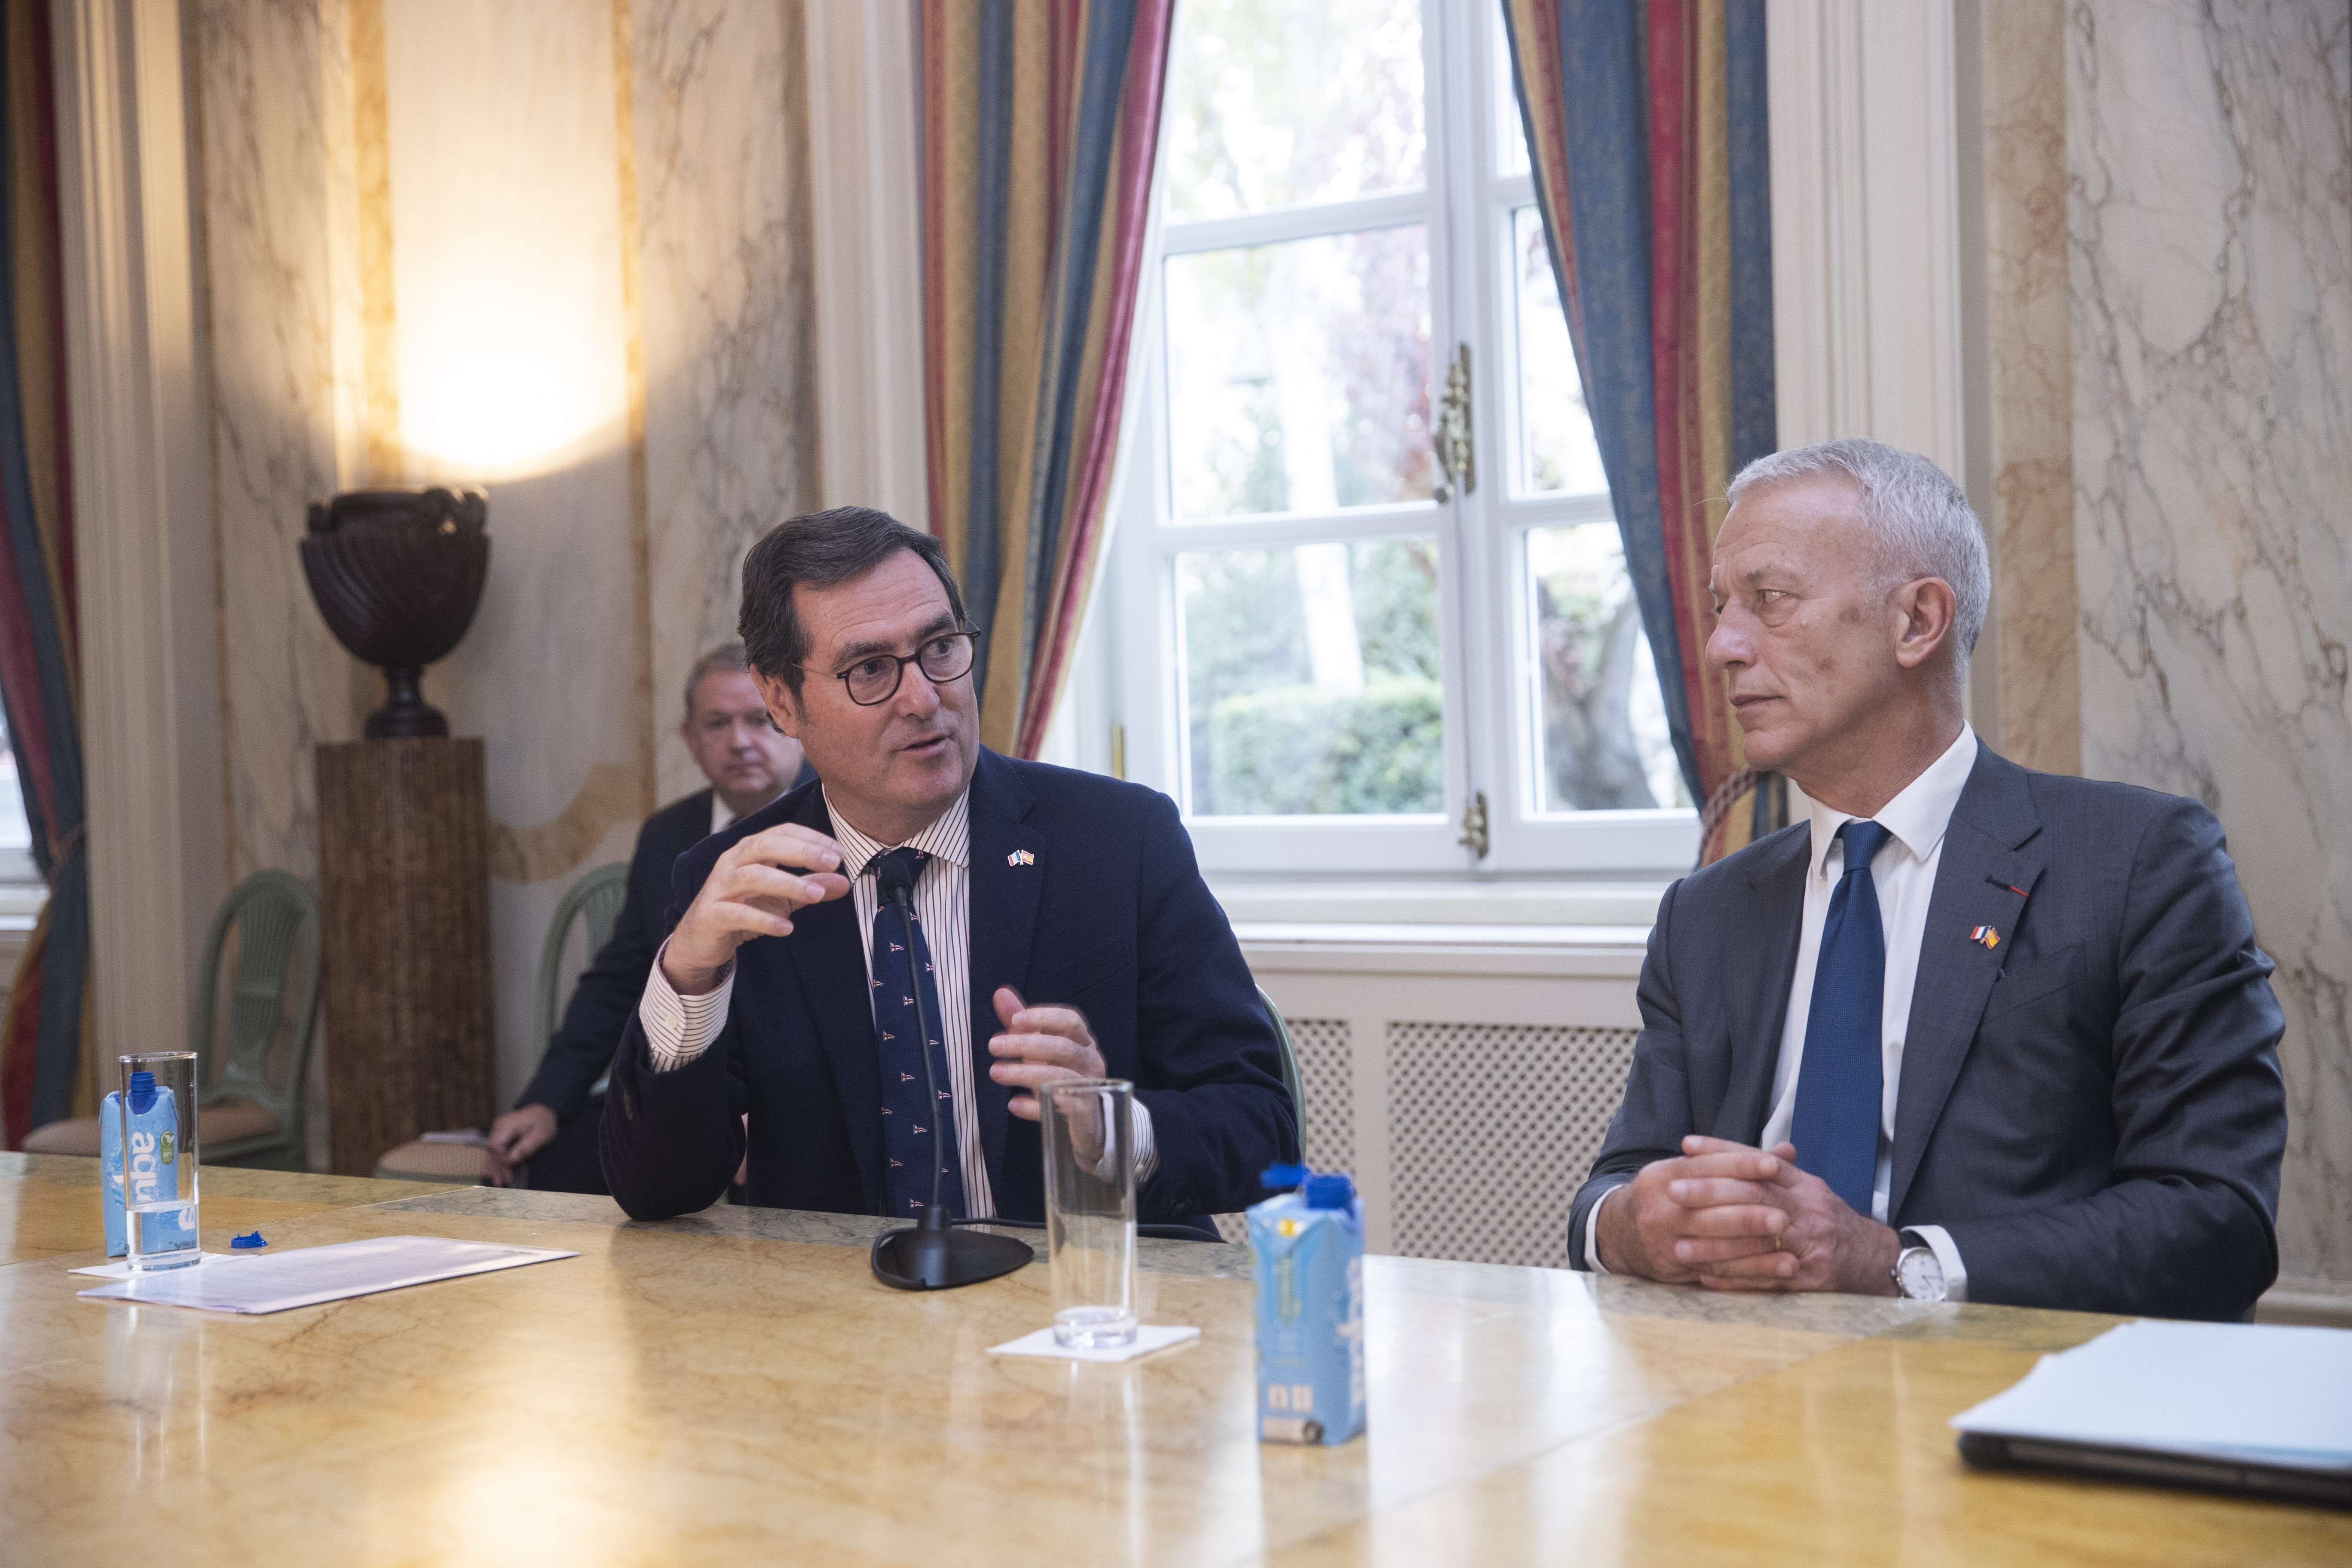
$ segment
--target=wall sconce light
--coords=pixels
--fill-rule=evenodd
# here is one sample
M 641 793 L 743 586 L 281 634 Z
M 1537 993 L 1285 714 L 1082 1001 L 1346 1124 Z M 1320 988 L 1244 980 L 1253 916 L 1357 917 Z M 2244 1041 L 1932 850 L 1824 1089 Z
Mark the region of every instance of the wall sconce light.
M 446 656 L 463 637 L 477 609 L 487 574 L 486 493 L 430 489 L 352 491 L 310 505 L 299 554 L 310 591 L 332 633 L 353 657 L 385 668 L 388 701 L 366 720 L 366 738 L 446 737 L 446 717 L 423 700 L 420 685 L 424 667 Z

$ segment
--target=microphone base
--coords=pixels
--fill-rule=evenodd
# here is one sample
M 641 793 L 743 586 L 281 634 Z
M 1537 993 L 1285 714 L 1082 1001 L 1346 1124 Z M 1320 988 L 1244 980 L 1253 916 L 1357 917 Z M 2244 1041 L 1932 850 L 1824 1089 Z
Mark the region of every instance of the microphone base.
M 933 1206 L 915 1226 L 886 1233 L 875 1238 L 869 1260 L 875 1278 L 893 1288 L 910 1290 L 941 1289 L 976 1283 L 1008 1274 L 1035 1260 L 1030 1245 L 1007 1236 L 956 1228 L 944 1207 Z

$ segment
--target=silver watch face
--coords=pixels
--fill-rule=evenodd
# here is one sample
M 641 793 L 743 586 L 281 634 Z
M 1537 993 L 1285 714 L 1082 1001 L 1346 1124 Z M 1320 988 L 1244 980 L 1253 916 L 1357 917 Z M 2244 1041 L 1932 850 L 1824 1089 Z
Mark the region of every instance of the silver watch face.
M 1925 1247 L 1916 1247 L 1906 1249 L 1898 1258 L 1897 1269 L 1900 1286 L 1907 1297 L 1918 1300 L 1939 1301 L 1946 1298 L 1946 1286 L 1941 1267 L 1932 1249 Z

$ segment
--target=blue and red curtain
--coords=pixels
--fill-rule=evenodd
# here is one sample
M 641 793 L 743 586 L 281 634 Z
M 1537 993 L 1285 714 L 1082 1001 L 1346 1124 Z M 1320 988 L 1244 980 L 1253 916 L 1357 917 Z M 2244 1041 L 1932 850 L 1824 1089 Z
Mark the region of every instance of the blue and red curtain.
M 983 742 L 1003 753 L 1035 757 L 1067 668 L 1100 551 L 1123 405 L 1129 348 L 1139 286 L 1174 0 L 978 0 L 922 7 L 922 209 L 928 452 L 932 523 L 959 574 L 982 644 L 979 681 Z
M 1764 0 L 1504 0 L 1514 75 L 1552 262 L 1682 773 L 1701 810 L 1703 864 L 1787 823 L 1786 784 L 1747 768 L 1724 683 L 1703 658 L 1712 621 L 1707 574 L 1725 489 L 1740 466 L 1776 448 Z
M 0 691 L 38 868 L 49 889 L 44 912 L 14 976 L 0 1037 L 0 1129 L 13 1150 L 33 1126 L 94 1110 L 90 1044 L 89 913 L 77 692 L 78 665 L 55 124 L 47 5 L 10 5 L 0 30 Z

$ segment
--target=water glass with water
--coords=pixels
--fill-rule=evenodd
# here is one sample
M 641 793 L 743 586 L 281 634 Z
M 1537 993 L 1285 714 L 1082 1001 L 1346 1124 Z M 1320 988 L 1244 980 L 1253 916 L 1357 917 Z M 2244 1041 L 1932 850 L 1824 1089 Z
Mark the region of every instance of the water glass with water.
M 121 1093 L 116 1098 L 122 1165 L 126 1260 L 134 1274 L 195 1264 L 199 1258 L 197 1076 L 199 1058 L 192 1052 L 121 1056 Z
M 1076 1349 L 1117 1347 L 1132 1342 L 1137 1333 L 1133 1285 L 1137 1239 L 1133 1084 L 1122 1079 L 1080 1079 L 1055 1083 L 1039 1090 L 1045 1156 L 1049 1268 L 1056 1342 Z

